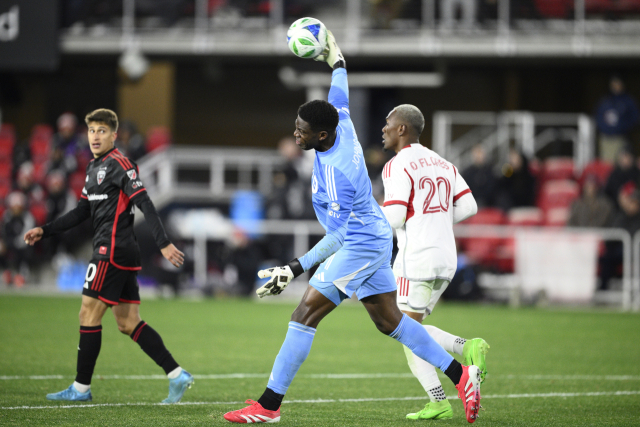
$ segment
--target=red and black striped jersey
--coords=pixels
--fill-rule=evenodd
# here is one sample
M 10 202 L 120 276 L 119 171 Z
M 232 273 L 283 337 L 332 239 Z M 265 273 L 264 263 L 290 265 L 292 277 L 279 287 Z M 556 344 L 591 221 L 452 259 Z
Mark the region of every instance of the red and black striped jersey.
M 158 215 L 140 179 L 137 165 L 115 148 L 87 164 L 85 185 L 76 208 L 53 222 L 44 226 L 44 237 L 64 231 L 91 217 L 94 231 L 93 244 L 93 259 L 109 261 L 114 266 L 122 269 L 137 270 L 141 269 L 140 251 L 133 231 L 135 204 L 143 211 L 159 247 L 163 248 L 170 244 Z

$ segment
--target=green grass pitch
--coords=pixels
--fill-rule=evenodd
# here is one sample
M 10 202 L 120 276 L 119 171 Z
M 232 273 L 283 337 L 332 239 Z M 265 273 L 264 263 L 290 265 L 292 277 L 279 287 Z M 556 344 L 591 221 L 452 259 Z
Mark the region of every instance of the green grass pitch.
M 158 405 L 169 390 L 162 371 L 127 337 L 120 334 L 109 311 L 103 321 L 103 343 L 92 386 L 93 400 L 90 404 L 49 402 L 44 395 L 66 388 L 74 380 L 80 298 L 1 295 L 0 300 L 0 426 L 190 426 L 229 425 L 221 416 L 228 411 L 243 407 L 244 399 L 258 399 L 266 385 L 268 374 L 285 335 L 294 302 L 261 303 L 247 300 L 145 300 L 141 307 L 142 318 L 159 331 L 176 360 L 197 378 L 180 405 Z M 601 310 L 552 309 L 511 309 L 500 306 L 442 303 L 428 320 L 436 326 L 466 338 L 483 337 L 492 345 L 487 360 L 489 373 L 482 389 L 484 409 L 475 426 L 639 426 L 640 418 L 640 316 Z M 320 324 L 311 353 L 290 388 L 283 405 L 281 426 L 353 426 L 468 425 L 451 381 L 441 375 L 445 391 L 452 400 L 454 419 L 441 421 L 406 421 L 405 414 L 420 409 L 426 401 L 425 393 L 410 373 L 400 344 L 378 333 L 360 304 L 346 302 Z

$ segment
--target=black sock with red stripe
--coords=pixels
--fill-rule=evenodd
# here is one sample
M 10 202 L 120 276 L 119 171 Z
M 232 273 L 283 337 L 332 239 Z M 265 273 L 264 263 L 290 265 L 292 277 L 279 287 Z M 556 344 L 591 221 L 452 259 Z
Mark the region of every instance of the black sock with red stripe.
M 95 366 L 101 347 L 101 334 L 102 328 L 100 324 L 99 326 L 80 326 L 80 337 L 78 349 L 77 366 L 77 375 L 75 381 L 84 385 L 90 385 Z
M 179 367 L 179 364 L 175 361 L 170 352 L 166 348 L 160 335 L 144 321 L 141 321 L 136 327 L 131 335 L 132 340 L 138 343 L 144 352 L 156 362 L 167 374 Z
M 454 384 L 454 385 L 458 385 L 461 379 L 463 373 L 462 366 L 458 361 L 454 359 L 446 370 L 444 371 L 445 375 L 449 377 Z

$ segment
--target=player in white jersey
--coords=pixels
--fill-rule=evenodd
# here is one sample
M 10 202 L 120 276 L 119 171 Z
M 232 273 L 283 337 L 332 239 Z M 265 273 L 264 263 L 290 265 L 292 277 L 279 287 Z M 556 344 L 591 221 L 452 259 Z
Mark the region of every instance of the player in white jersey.
M 387 116 L 386 125 L 383 129 L 384 148 L 398 153 L 385 166 L 382 173 L 385 191 L 384 212 L 391 225 L 397 230 L 398 252 L 393 267 L 397 285 L 397 303 L 402 312 L 420 323 L 431 311 L 455 274 L 457 262 L 456 248 L 452 225 L 477 213 L 477 206 L 468 186 L 454 165 L 419 143 L 419 137 L 424 127 L 424 117 L 417 107 L 410 105 L 399 105 Z M 452 411 L 434 367 L 426 361 L 416 357 L 404 346 L 410 368 L 428 393 L 430 401 L 421 411 L 406 415 L 410 419 L 452 419 Z M 466 340 L 443 331 L 430 325 L 424 325 L 425 329 L 444 349 L 464 356 L 463 364 L 473 364 L 482 369 L 482 381 L 486 373 L 485 355 L 489 347 L 483 339 Z

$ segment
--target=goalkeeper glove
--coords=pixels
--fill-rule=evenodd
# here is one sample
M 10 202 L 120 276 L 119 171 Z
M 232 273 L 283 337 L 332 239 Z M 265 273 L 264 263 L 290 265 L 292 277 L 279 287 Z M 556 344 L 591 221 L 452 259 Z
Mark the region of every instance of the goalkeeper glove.
M 264 270 L 260 270 L 258 273 L 259 278 L 270 278 L 265 285 L 256 290 L 257 295 L 261 298 L 265 296 L 278 295 L 285 289 L 294 278 L 299 276 L 305 271 L 297 259 L 296 258 L 283 267 L 275 267 Z
M 335 70 L 337 68 L 346 68 L 346 62 L 339 47 L 336 42 L 335 38 L 330 30 L 327 30 L 327 46 L 321 55 L 318 56 L 313 60 L 327 62 L 327 64 Z

